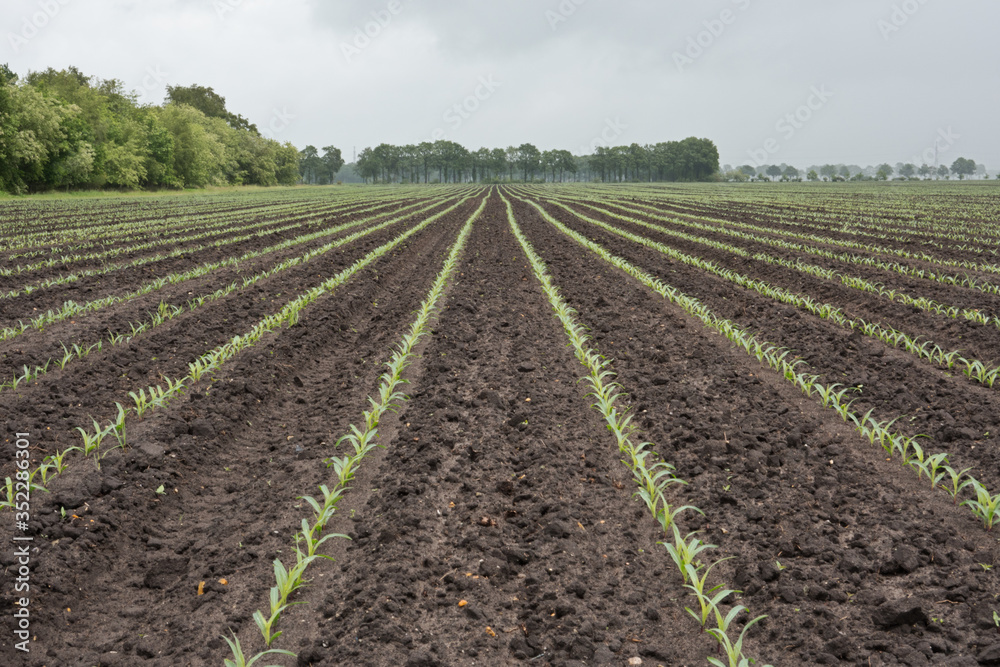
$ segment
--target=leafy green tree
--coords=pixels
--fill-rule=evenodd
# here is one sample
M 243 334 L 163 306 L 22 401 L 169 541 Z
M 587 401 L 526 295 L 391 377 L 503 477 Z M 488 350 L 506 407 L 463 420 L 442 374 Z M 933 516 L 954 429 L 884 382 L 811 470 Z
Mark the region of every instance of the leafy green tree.
M 807 179 L 810 181 L 818 181 L 819 177 L 818 173 L 814 170 L 810 170 L 807 175 Z
M 8 65 L 5 63 L 0 66 L 0 86 L 11 84 L 10 85 L 16 84 L 18 80 L 18 75 L 9 69 Z
M 7 191 L 21 193 L 46 187 L 46 168 L 52 160 L 71 156 L 73 152 L 63 126 L 72 123 L 72 117 L 79 112 L 43 95 L 29 86 L 14 86 L 7 84 L 0 86 L 0 184 Z M 86 166 L 86 151 L 69 170 Z
M 174 149 L 172 171 L 184 187 L 200 187 L 224 182 L 222 168 L 225 156 L 225 147 L 218 137 L 207 129 L 207 117 L 200 111 L 190 106 L 182 104 L 169 104 L 162 109 L 160 120 L 172 136 Z
M 917 170 L 916 166 L 911 163 L 906 163 L 901 166 L 899 170 L 899 174 L 904 177 L 908 178 L 912 178 L 916 174 Z
M 299 181 L 298 164 L 298 150 L 290 141 L 283 144 L 278 144 L 278 142 L 272 141 L 270 142 L 274 147 L 275 178 L 278 185 L 285 186 L 295 185 Z
M 777 165 L 768 165 L 765 170 L 766 175 L 772 180 L 782 174 L 782 169 Z
M 782 172 L 782 177 L 789 179 L 795 179 L 799 178 L 800 173 L 798 169 L 793 166 L 787 166 Z
M 323 148 L 324 153 L 322 157 L 322 160 L 327 170 L 328 178 L 328 182 L 332 183 L 337 174 L 343 167 L 345 163 L 340 149 L 331 145 Z
M 556 178 L 555 176 L 557 165 L 557 159 L 554 151 L 548 150 L 541 153 L 541 168 L 544 174 L 551 173 L 551 181 L 555 182 Z
M 369 179 L 376 183 L 382 169 L 379 158 L 371 148 L 365 147 L 358 156 L 355 164 L 357 173 L 366 181 Z
M 566 172 L 576 175 L 578 169 L 576 160 L 570 151 L 564 149 L 556 150 L 556 166 L 559 172 L 560 178 L 560 182 L 563 182 L 563 177 Z
M 309 184 L 316 184 L 320 182 L 320 176 L 323 169 L 322 161 L 315 146 L 309 145 L 300 151 L 299 160 L 299 170 L 302 182 Z
M 521 170 L 524 182 L 527 182 L 529 178 L 534 176 L 541 168 L 541 153 L 538 148 L 528 142 L 519 146 L 516 150 L 516 161 L 517 167 Z
M 926 164 L 922 164 L 918 171 L 921 178 L 925 179 L 933 173 L 933 169 L 925 163 Z
M 259 134 L 257 127 L 242 116 L 230 112 L 226 107 L 226 100 L 211 88 L 194 84 L 190 86 L 167 86 L 167 94 L 166 103 L 184 104 L 194 107 L 210 118 L 220 118 L 226 121 L 233 129 L 248 130 L 255 134 Z
M 951 167 L 951 172 L 963 179 L 976 173 L 977 164 L 973 160 L 961 157 L 954 161 Z
M 212 183 L 272 185 L 299 181 L 299 155 L 295 148 L 262 138 L 248 122 L 225 109 L 225 100 L 211 90 L 197 86 L 171 89 L 171 96 L 178 100 L 163 107 L 139 106 L 135 92 L 127 91 L 120 80 L 89 77 L 76 68 L 30 72 L 21 80 L 5 66 L 0 69 L 0 189 L 19 192 L 66 187 L 113 187 L 131 189 L 143 187 L 196 187 Z
M 309 145 L 298 154 L 298 172 L 303 183 L 324 185 L 332 183 L 337 174 L 345 164 L 340 149 L 333 146 L 328 146 L 323 148 L 324 153 L 321 157 L 316 147 Z M 274 146 L 273 150 L 276 161 L 281 148 L 280 146 Z M 275 170 L 279 166 L 275 161 Z
M 500 180 L 508 170 L 507 153 L 503 148 L 495 148 L 490 150 L 489 167 L 491 172 L 496 179 Z
M 940 165 L 936 171 L 938 178 L 943 178 L 947 180 L 949 177 L 950 172 L 949 168 L 945 165 Z
M 110 140 L 105 145 L 103 171 L 107 184 L 127 189 L 137 189 L 147 180 L 146 157 L 148 141 L 144 125 L 131 117 L 117 119 L 112 123 Z

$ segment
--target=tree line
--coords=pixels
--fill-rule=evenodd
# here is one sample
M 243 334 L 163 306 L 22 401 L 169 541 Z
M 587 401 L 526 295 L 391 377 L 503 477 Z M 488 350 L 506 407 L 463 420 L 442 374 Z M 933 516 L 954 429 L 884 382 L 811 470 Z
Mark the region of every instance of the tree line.
M 472 151 L 455 142 L 443 140 L 400 146 L 385 144 L 366 148 L 358 155 L 354 168 L 357 174 L 367 181 L 388 183 L 397 182 L 483 182 L 536 181 L 560 182 L 567 181 L 637 182 L 708 180 L 719 173 L 719 152 L 711 140 L 692 137 L 681 141 L 664 142 L 645 146 L 634 143 L 629 146 L 606 147 L 598 146 L 590 156 L 576 156 L 566 150 L 540 150 L 530 143 L 504 148 L 482 148 Z
M 299 182 L 299 152 L 294 146 L 263 137 L 252 123 L 226 109 L 225 98 L 203 86 L 168 87 L 166 101 L 160 106 L 139 104 L 136 93 L 126 90 L 120 80 L 89 77 L 74 67 L 58 71 L 51 68 L 38 72 L 30 72 L 22 79 L 5 65 L 0 66 L 0 190 L 15 193 L 78 188 L 115 188 L 124 189 L 202 187 L 210 185 L 289 185 Z
M 120 80 L 87 76 L 75 67 L 30 72 L 23 78 L 0 64 L 0 190 L 15 193 L 94 188 L 140 189 L 203 187 L 213 185 L 281 185 L 334 183 L 345 162 L 335 146 L 297 148 L 263 136 L 255 125 L 227 108 L 225 98 L 205 86 L 168 86 L 162 105 L 141 104 Z M 592 155 L 577 156 L 566 150 L 540 150 L 529 142 L 516 147 L 471 150 L 446 140 L 402 146 L 384 144 L 363 150 L 353 166 L 355 174 L 367 182 L 430 182 L 591 181 L 614 182 L 704 180 L 718 176 L 720 156 L 712 140 L 694 138 L 648 145 L 596 147 Z
M 950 179 L 953 175 L 961 180 L 975 176 L 989 178 L 985 166 L 967 158 L 961 157 L 954 161 L 950 167 L 944 164 L 934 167 L 924 164 L 919 167 L 912 163 L 898 163 L 894 166 L 887 163 L 874 166 L 863 167 L 856 165 L 814 165 L 803 171 L 788 164 L 755 166 L 745 165 L 735 168 L 726 165 L 723 170 L 723 178 L 728 181 L 773 180 L 791 181 L 798 180 L 844 182 L 848 181 L 895 180 L 907 180 Z

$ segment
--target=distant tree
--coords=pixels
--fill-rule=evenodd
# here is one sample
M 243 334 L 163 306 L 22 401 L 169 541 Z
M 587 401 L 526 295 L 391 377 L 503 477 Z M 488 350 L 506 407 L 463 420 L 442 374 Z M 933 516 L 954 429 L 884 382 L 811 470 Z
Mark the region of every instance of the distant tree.
M 380 162 L 374 152 L 370 147 L 365 147 L 358 155 L 355 165 L 355 169 L 359 176 L 367 182 L 370 178 L 373 182 L 377 180 L 382 171 Z
M 753 166 L 747 165 L 743 165 L 737 169 L 749 178 L 756 177 L 757 171 Z
M 959 176 L 960 179 L 964 179 L 966 176 L 970 176 L 976 173 L 976 163 L 972 160 L 960 157 L 951 165 L 951 172 Z
M 472 172 L 472 179 L 475 183 L 477 181 L 488 182 L 490 178 L 490 171 L 489 167 L 490 159 L 490 149 L 482 147 L 477 150 L 470 153 Z
M 948 179 L 950 173 L 949 168 L 945 165 L 940 165 L 937 169 L 937 176 L 940 178 Z
M 301 178 L 304 183 L 314 184 L 318 182 L 319 174 L 322 164 L 315 146 L 309 145 L 300 151 L 299 168 Z
M 820 175 L 826 179 L 830 179 L 837 174 L 837 166 L 830 164 L 825 164 L 820 169 Z
M 925 163 L 919 168 L 918 173 L 921 178 L 925 179 L 933 173 L 933 169 Z
M 782 176 L 789 179 L 795 179 L 799 177 L 800 173 L 798 169 L 793 166 L 787 166 L 782 172 Z
M 328 182 L 332 183 L 336 175 L 341 169 L 345 163 L 340 149 L 333 146 L 327 146 L 323 148 L 324 153 L 322 159 L 327 171 Z
M 886 180 L 891 177 L 894 172 L 893 167 L 887 163 L 884 163 L 878 166 L 876 174 L 879 180 Z
M 519 153 L 517 148 L 513 146 L 508 146 L 505 150 L 506 162 L 506 166 L 508 174 L 508 180 L 512 182 L 514 179 L 514 171 L 517 165 Z
M 556 151 L 556 166 L 559 172 L 560 177 L 559 179 L 561 183 L 564 179 L 564 174 L 568 172 L 575 175 L 578 169 L 576 161 L 570 151 L 562 149 Z
M 542 151 L 540 163 L 543 173 L 547 174 L 551 173 L 551 181 L 555 182 L 556 178 L 557 162 L 555 151 L 551 150 Z
M 771 165 L 766 168 L 765 172 L 772 180 L 777 177 L 781 176 L 782 170 L 780 166 L 776 165 Z
M 507 155 L 505 150 L 501 148 L 495 148 L 490 150 L 489 165 L 491 172 L 496 179 L 500 180 L 507 171 Z
M 911 163 L 907 163 L 902 165 L 899 169 L 899 174 L 907 178 L 912 178 L 915 174 L 917 170 L 916 166 Z
M 807 175 L 807 179 L 810 181 L 818 181 L 820 177 L 819 177 L 818 173 L 814 170 L 810 170 Z
M 838 175 L 846 179 L 850 178 L 851 174 L 850 168 L 845 165 L 841 165 L 838 170 Z
M 529 177 L 533 177 L 538 172 L 541 167 L 541 159 L 542 155 L 538 148 L 528 142 L 519 146 L 516 150 L 516 159 L 518 168 L 522 171 L 523 181 L 528 181 Z
M 344 165 L 344 161 L 341 156 L 341 152 L 338 148 L 331 146 L 324 147 L 324 153 L 321 157 L 316 147 L 309 145 L 299 153 L 298 168 L 302 183 L 323 185 L 332 183 L 336 175 Z

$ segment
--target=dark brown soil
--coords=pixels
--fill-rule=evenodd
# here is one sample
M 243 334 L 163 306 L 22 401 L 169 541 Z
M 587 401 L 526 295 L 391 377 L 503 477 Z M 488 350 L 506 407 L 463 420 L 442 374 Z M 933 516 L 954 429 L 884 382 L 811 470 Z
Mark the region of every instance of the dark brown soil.
M 632 494 L 632 482 L 610 435 L 577 380 L 584 373 L 509 227 L 496 190 L 467 244 L 440 316 L 407 374 L 409 402 L 379 426 L 385 448 L 368 457 L 328 530 L 352 537 L 327 543 L 334 559 L 311 566 L 308 585 L 282 617 L 277 645 L 299 655 L 257 663 L 306 666 L 599 665 L 704 665 L 717 646 L 683 610 L 692 605 L 653 521 Z M 515 215 L 567 299 L 615 367 L 643 433 L 690 484 L 674 492 L 672 502 L 697 505 L 706 516 L 687 515 L 682 524 L 718 547 L 717 579 L 743 591 L 738 602 L 769 617 L 749 632 L 747 654 L 774 665 L 1000 665 L 1000 639 L 995 626 L 998 544 L 968 513 L 870 446 L 840 420 L 678 309 L 560 233 L 516 198 Z M 365 408 L 390 350 L 408 326 L 463 224 L 480 204 L 484 191 L 303 312 L 299 326 L 265 338 L 168 408 L 129 423 L 130 450 L 104 458 L 101 470 L 77 456 L 68 472 L 32 500 L 31 655 L 13 650 L 13 549 L 2 549 L 0 664 L 58 667 L 220 665 L 229 652 L 221 636 L 234 630 L 248 652 L 264 648 L 251 614 L 266 607 L 274 558 L 291 559 L 292 535 L 309 508 L 297 498 L 332 480 L 322 460 Z M 554 216 L 771 341 L 792 347 L 826 378 L 865 386 L 857 406 L 889 418 L 908 412 L 907 432 L 929 431 L 984 481 L 996 488 L 1000 405 L 992 392 L 790 308 L 777 305 L 579 221 L 557 207 L 546 207 Z M 131 390 L 184 373 L 188 362 L 419 221 L 413 218 L 165 324 L 129 345 L 105 351 L 0 397 L 7 435 L 1 475 L 10 475 L 13 433 L 30 431 L 34 458 L 77 442 L 73 427 L 106 418 Z M 8 365 L 40 357 L 73 326 L 91 335 L 156 305 L 143 302 L 0 344 Z M 758 276 L 805 292 L 820 287 L 796 276 L 762 273 Z M 935 336 L 947 330 L 926 318 L 907 322 Z M 850 307 L 877 308 L 860 297 Z

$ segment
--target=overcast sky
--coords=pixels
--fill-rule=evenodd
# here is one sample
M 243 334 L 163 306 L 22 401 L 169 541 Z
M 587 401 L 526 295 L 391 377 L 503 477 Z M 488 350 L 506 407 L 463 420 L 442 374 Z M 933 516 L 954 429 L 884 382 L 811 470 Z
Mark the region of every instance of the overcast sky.
M 960 155 L 1000 168 L 1000 47 L 997 42 L 1000 3 L 984 0 L 687 0 L 205 0 L 3 0 L 0 17 L 5 32 L 0 59 L 17 72 L 74 65 L 90 76 L 121 79 L 150 103 L 162 103 L 166 85 L 205 84 L 226 97 L 229 109 L 248 117 L 267 133 L 298 146 L 336 144 L 350 161 L 353 150 L 383 142 L 401 144 L 448 138 L 473 149 L 533 143 L 541 149 L 564 148 L 578 154 L 607 139 L 611 144 L 650 143 L 696 136 L 715 140 L 724 163 L 867 164 L 935 160 L 949 164 Z

